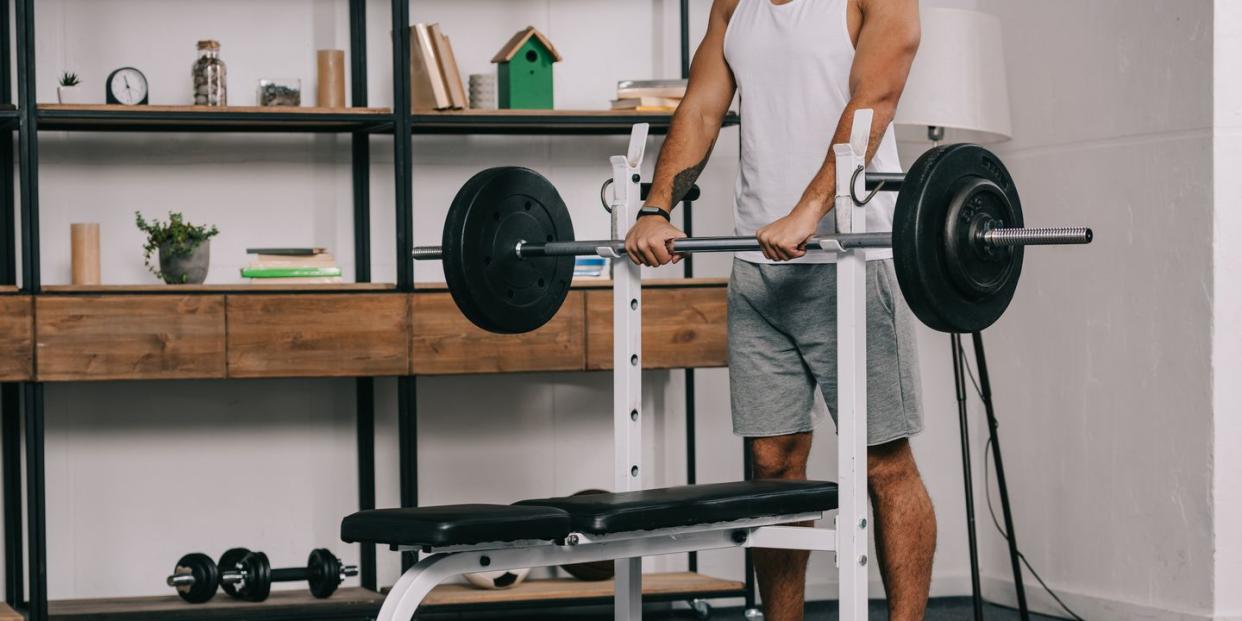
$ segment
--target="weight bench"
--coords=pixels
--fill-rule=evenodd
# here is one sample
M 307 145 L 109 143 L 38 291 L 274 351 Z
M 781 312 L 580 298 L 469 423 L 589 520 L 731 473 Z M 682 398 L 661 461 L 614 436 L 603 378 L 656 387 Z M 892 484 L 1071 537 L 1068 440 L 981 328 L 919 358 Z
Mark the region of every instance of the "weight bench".
M 341 531 L 343 541 L 390 545 L 395 548 L 431 553 L 398 581 L 380 613 L 379 621 L 409 620 L 426 594 L 443 580 L 465 572 L 512 569 L 736 547 L 753 547 L 834 550 L 836 537 L 829 531 L 780 525 L 821 519 L 824 512 L 837 509 L 837 485 L 827 481 L 756 480 L 706 485 L 692 485 L 618 493 L 529 500 L 510 505 L 485 505 L 473 504 L 364 511 L 345 518 Z
M 836 551 L 839 572 L 840 618 L 858 621 L 867 618 L 866 419 L 865 249 L 838 245 L 822 248 L 838 255 L 838 484 L 829 482 L 762 480 L 642 490 L 641 295 L 640 270 L 611 246 L 598 247 L 598 255 L 613 258 L 614 338 L 613 374 L 614 484 L 617 493 L 528 500 L 511 505 L 474 504 L 362 511 L 344 519 L 341 530 L 343 541 L 381 544 L 426 555 L 404 573 L 388 593 L 378 617 L 378 621 L 410 621 L 425 597 L 438 584 L 461 573 L 616 560 L 615 620 L 633 621 L 642 619 L 641 575 L 642 557 L 741 547 Z M 854 117 L 851 143 L 833 146 L 837 161 L 836 229 L 843 233 L 865 233 L 865 208 L 851 198 L 865 193 L 865 175 L 854 173 L 863 167 L 872 120 L 871 110 L 859 110 Z M 648 126 L 635 125 L 627 155 L 610 158 L 613 170 L 611 210 L 616 238 L 625 236 L 641 205 L 641 170 Z M 544 197 L 534 190 L 492 199 L 522 203 L 527 211 Z M 835 529 L 807 528 L 789 525 L 818 519 L 836 509 Z

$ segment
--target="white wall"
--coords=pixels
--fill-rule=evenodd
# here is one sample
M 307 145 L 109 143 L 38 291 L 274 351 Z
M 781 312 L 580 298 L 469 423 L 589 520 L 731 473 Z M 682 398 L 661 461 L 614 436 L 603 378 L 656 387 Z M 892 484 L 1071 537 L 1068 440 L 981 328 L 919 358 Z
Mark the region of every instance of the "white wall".
M 1242 178 L 1236 173 L 1242 162 L 1242 85 L 1234 74 L 1242 59 L 1242 4 L 1218 0 L 1214 3 L 1215 17 L 1215 65 L 1214 198 L 1215 208 L 1213 234 L 1214 258 L 1213 390 L 1214 406 L 1214 475 L 1213 494 L 1215 533 L 1215 612 L 1217 619 L 1242 620 L 1242 531 L 1237 526 L 1242 523 L 1242 455 L 1238 450 L 1242 442 L 1242 386 L 1238 381 L 1242 374 L 1242 289 L 1237 277 L 1242 271 L 1242 247 L 1236 241 L 1242 234 L 1242 214 L 1236 208 L 1242 201 Z
M 1033 565 L 1086 618 L 1141 619 L 1210 618 L 1213 605 L 1212 497 L 1212 388 L 1213 252 L 1207 232 L 1212 230 L 1212 3 L 1098 0 L 1091 2 L 995 0 L 983 4 L 1003 19 L 1014 139 L 998 148 L 1020 187 L 1028 225 L 1068 223 L 1092 225 L 1098 234 L 1093 246 L 1055 251 L 1028 250 L 1022 285 L 1008 314 L 990 333 L 994 380 L 1020 545 Z M 999 601 L 1013 601 L 1003 540 L 989 538 L 986 595 Z M 1030 579 L 1027 591 L 1044 611 L 1054 608 Z

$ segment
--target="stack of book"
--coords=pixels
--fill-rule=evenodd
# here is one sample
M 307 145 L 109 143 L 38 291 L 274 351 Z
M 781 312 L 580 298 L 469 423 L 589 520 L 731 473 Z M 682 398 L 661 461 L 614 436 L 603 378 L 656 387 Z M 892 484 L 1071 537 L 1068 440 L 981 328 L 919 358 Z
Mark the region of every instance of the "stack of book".
M 616 99 L 612 101 L 612 110 L 620 110 L 674 112 L 686 93 L 687 80 L 630 80 L 618 82 Z
M 337 265 L 333 256 L 322 248 L 258 248 L 247 250 L 248 254 L 256 255 L 255 260 L 241 270 L 241 275 L 253 284 L 320 284 L 341 282 L 341 270 Z
M 437 110 L 464 109 L 470 107 L 466 91 L 451 43 L 438 24 L 416 24 L 410 27 L 411 75 L 411 85 L 412 107 L 416 110 Z

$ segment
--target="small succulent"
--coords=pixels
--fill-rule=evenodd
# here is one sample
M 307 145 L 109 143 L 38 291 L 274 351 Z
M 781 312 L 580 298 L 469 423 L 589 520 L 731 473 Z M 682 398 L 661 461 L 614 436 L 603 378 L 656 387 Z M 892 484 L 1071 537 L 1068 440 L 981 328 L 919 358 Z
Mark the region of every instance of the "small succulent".
M 59 82 L 60 86 L 65 87 L 71 87 L 79 85 L 80 83 L 79 79 L 76 73 L 68 72 L 63 72 Z
M 218 229 L 214 226 L 199 226 L 187 223 L 181 213 L 170 213 L 167 223 L 154 219 L 147 221 L 140 212 L 135 212 L 137 228 L 148 235 L 144 247 L 144 257 L 146 266 L 153 274 L 162 279 L 165 277 L 158 268 L 158 260 L 153 256 L 162 251 L 170 257 L 187 257 L 201 244 L 218 234 Z

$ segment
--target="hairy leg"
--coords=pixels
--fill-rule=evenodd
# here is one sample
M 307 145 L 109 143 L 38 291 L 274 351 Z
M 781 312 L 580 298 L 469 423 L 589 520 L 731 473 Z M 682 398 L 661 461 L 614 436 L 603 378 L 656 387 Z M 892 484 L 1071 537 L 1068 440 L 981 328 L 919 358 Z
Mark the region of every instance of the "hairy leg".
M 932 564 L 936 542 L 936 524 L 933 506 L 922 480 L 907 439 L 870 447 L 868 454 L 868 481 L 874 516 L 874 533 L 881 574 L 887 594 L 891 621 L 920 621 L 924 618 L 929 592 Z
M 799 621 L 803 619 L 806 567 L 810 552 L 797 550 L 755 549 L 753 555 L 766 621 Z M 804 480 L 812 441 L 812 433 L 802 433 L 782 436 L 753 438 L 751 442 L 755 478 Z

